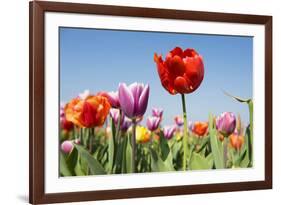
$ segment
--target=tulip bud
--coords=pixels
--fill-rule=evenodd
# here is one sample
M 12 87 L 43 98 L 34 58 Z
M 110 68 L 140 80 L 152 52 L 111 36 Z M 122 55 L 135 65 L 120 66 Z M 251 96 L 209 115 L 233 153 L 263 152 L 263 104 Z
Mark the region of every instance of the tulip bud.
M 233 148 L 237 150 L 240 150 L 242 146 L 244 143 L 244 137 L 240 135 L 234 133 L 232 134 L 231 134 L 229 138 L 230 138 L 230 143 Z
M 61 145 L 61 149 L 64 153 L 68 154 L 71 153 L 72 150 L 74 146 L 73 147 L 73 142 L 69 140 L 64 141 Z

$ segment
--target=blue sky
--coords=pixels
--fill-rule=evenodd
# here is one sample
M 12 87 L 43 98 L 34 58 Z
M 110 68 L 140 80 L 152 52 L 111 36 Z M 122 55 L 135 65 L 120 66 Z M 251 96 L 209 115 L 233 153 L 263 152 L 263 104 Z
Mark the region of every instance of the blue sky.
M 152 107 L 160 107 L 164 109 L 164 124 L 172 124 L 174 116 L 182 113 L 182 108 L 180 95 L 170 95 L 161 85 L 153 58 L 154 53 L 162 54 L 165 58 L 167 52 L 178 46 L 184 48 L 193 48 L 204 57 L 205 73 L 204 79 L 200 87 L 193 93 L 186 95 L 188 119 L 194 121 L 198 120 L 203 121 L 208 120 L 208 114 L 211 113 L 217 115 L 225 111 L 231 111 L 235 113 L 240 113 L 243 122 L 249 123 L 248 109 L 245 104 L 241 104 L 228 97 L 223 94 L 223 90 L 240 97 L 247 98 L 252 98 L 252 77 L 253 65 L 252 61 L 253 47 L 253 39 L 250 37 L 186 34 L 165 33 L 153 32 L 141 32 L 86 29 L 60 28 L 60 98 L 62 102 L 66 102 L 80 93 L 87 89 L 94 93 L 101 91 L 113 91 L 117 90 L 119 82 L 124 82 L 128 84 L 135 82 L 141 82 L 150 84 L 150 93 L 149 102 L 145 117 L 151 114 Z

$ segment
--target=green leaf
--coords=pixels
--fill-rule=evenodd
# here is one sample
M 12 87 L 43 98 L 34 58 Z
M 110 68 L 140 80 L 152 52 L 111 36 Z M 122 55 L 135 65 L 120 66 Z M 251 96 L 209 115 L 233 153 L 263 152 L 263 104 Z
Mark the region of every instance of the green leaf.
M 214 160 L 213 155 L 211 152 L 206 158 L 206 159 L 208 162 L 209 167 L 212 168 L 214 164 Z
M 241 162 L 243 162 L 242 164 L 243 164 L 243 167 L 245 162 L 247 161 L 246 158 L 248 158 L 248 156 L 247 156 L 247 150 L 245 149 L 243 151 L 241 151 L 241 153 L 238 155 L 238 157 L 235 159 L 234 164 L 235 166 L 238 166 L 241 167 Z M 246 161 L 244 161 L 244 162 L 243 161 L 245 159 Z M 249 160 L 248 163 L 249 163 Z
M 115 171 L 114 173 L 118 174 L 122 172 L 123 163 L 122 163 L 124 156 L 124 151 L 122 151 L 126 149 L 127 140 L 123 139 L 122 140 L 118 145 L 118 149 L 116 154 L 115 167 Z
M 83 170 L 83 167 L 81 165 L 81 160 L 82 162 L 81 157 L 79 154 L 78 158 L 75 168 L 75 172 L 76 176 L 83 176 L 87 175 L 87 171 L 88 167 L 87 165 L 85 170 L 85 166 Z
M 236 101 L 243 103 L 247 103 L 252 100 L 250 99 L 245 99 L 235 96 L 232 95 L 225 91 L 223 91 L 225 95 L 226 95 L 234 99 L 234 100 L 238 100 Z
M 165 162 L 160 158 L 162 157 L 159 157 L 154 149 L 150 148 L 151 156 L 152 156 L 151 159 L 152 160 L 151 163 L 151 167 L 153 172 L 157 172 L 170 171 L 174 171 L 174 169 L 171 163 L 172 163 L 172 156 L 173 155 L 169 154 L 169 157 L 168 157 L 166 162 Z
M 194 152 L 192 155 L 190 164 L 190 168 L 191 170 L 210 169 L 212 168 L 212 164 L 209 161 L 209 160 L 203 157 L 199 154 Z
M 201 151 L 205 152 L 203 150 L 206 146 L 208 143 L 210 139 L 210 138 L 206 136 L 203 140 L 199 148 L 199 149 L 196 150 L 197 153 L 200 153 Z
M 126 167 L 127 173 L 132 173 L 132 163 L 131 165 L 132 161 L 132 147 L 130 141 L 130 135 L 128 134 L 126 150 L 126 154 L 125 159 L 126 157 L 125 163 L 126 161 Z
M 71 153 L 67 156 L 66 161 L 68 166 L 70 170 L 74 170 L 75 167 L 78 159 L 78 153 L 76 149 L 72 149 Z
M 165 139 L 162 131 L 161 130 L 160 137 L 160 145 L 161 157 L 163 161 L 165 161 L 169 154 L 170 150 L 169 146 L 166 139 Z
M 171 152 L 170 151 L 165 161 L 164 162 L 164 163 L 168 170 L 166 171 L 175 171 L 173 164 L 173 156 Z
M 241 161 L 239 165 L 239 166 L 244 168 L 249 167 L 251 167 L 252 166 L 251 159 L 252 146 L 250 142 L 251 138 L 250 133 L 250 126 L 248 126 L 245 133 L 245 142 L 244 146 L 242 150 L 243 154 L 245 151 L 245 156 Z
M 250 123 L 248 135 L 248 151 L 247 151 L 249 155 L 249 161 L 250 161 L 249 165 L 251 168 L 253 161 L 252 163 L 253 155 L 252 151 L 253 137 L 253 101 L 250 97 L 250 99 L 243 99 L 239 97 L 235 96 L 232 95 L 226 92 L 223 92 L 227 95 L 231 97 L 239 102 L 243 103 L 247 103 L 248 105 L 249 113 Z
M 90 154 L 85 148 L 79 145 L 75 144 L 74 145 L 75 147 L 83 159 L 87 161 L 88 165 L 89 169 L 90 167 L 91 174 L 99 175 L 103 174 L 107 174 L 106 173 L 102 165 L 92 156 Z
M 67 165 L 67 164 L 64 154 L 60 152 L 60 174 L 63 176 L 73 176 L 72 172 L 70 171 Z
M 127 168 L 126 164 L 127 165 L 126 161 L 126 157 L 127 151 L 126 153 L 127 149 L 127 141 L 128 141 L 127 137 L 123 137 L 123 142 L 122 146 L 123 144 L 122 151 L 122 165 L 121 172 L 123 173 L 127 173 Z
M 221 143 L 217 137 L 217 132 L 213 127 L 213 117 L 210 113 L 209 120 L 209 126 L 210 130 L 209 131 L 210 135 L 210 139 L 211 147 L 215 164 L 215 166 L 217 169 L 221 169 L 224 168 L 223 153 L 223 148 Z
M 106 145 L 102 145 L 98 146 L 101 147 L 98 151 L 96 159 L 101 162 L 102 160 L 103 158 L 104 160 L 104 154 L 105 156 L 108 148 L 108 145 L 107 144 Z
M 115 140 L 115 135 L 116 131 L 115 126 L 113 119 L 111 119 L 111 124 L 112 136 L 109 137 L 108 141 L 108 145 L 109 161 L 109 166 L 111 173 L 113 170 L 113 169 L 115 161 L 116 146 L 115 143 L 116 143 Z
M 176 161 L 180 154 L 180 152 L 182 149 L 182 141 L 176 141 L 173 145 L 171 150 L 172 150 L 173 159 Z

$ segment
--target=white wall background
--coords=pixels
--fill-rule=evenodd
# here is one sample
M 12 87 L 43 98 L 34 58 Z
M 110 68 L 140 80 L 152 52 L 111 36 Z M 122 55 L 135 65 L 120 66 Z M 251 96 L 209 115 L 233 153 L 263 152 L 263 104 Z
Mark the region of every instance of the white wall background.
M 17 0 L 11 1 L 7 0 L 1 2 L 0 23 L 1 23 L 0 40 L 0 116 L 0 194 L 0 204 L 26 204 L 28 199 L 28 92 L 28 0 Z M 278 5 L 279 1 L 269 0 L 237 0 L 233 1 L 225 0 L 144 0 L 73 0 L 73 2 L 81 2 L 103 4 L 136 6 L 208 11 L 273 15 L 273 58 L 274 74 L 273 78 L 274 92 L 273 130 L 274 176 L 273 190 L 240 192 L 191 195 L 183 196 L 163 197 L 94 202 L 97 204 L 103 205 L 112 204 L 164 204 L 219 204 L 236 205 L 242 203 L 253 203 L 279 201 L 281 188 L 281 162 L 280 164 L 281 150 L 279 146 L 281 143 L 278 126 L 279 121 L 281 99 L 279 87 L 281 86 L 281 82 L 279 78 L 281 75 L 281 62 L 280 58 L 281 52 L 281 6 Z M 93 204 L 93 202 L 86 202 L 78 204 Z

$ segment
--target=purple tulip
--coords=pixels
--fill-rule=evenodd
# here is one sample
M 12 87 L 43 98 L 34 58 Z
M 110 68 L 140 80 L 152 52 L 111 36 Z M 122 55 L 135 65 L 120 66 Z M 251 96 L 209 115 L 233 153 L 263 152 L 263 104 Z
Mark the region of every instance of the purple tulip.
M 132 124 L 132 122 L 129 118 L 125 117 L 124 116 L 124 120 L 122 122 L 121 126 L 121 130 L 124 132 L 126 132 L 128 129 Z
M 117 108 L 121 107 L 120 106 L 119 98 L 118 96 L 118 92 L 110 92 L 106 93 L 108 94 L 108 99 L 112 107 Z
M 163 109 L 159 108 L 152 108 L 152 116 L 156 117 L 160 117 L 158 118 L 162 119 L 163 111 Z
M 131 126 L 132 122 L 131 120 L 122 114 L 120 127 L 121 125 L 120 129 L 123 131 L 127 131 L 127 129 Z M 110 111 L 110 115 L 112 118 L 115 125 L 117 126 L 119 117 L 119 113 L 120 113 L 119 109 L 111 108 Z
M 110 112 L 110 115 L 116 125 L 118 124 L 119 117 L 120 113 L 120 110 L 119 109 L 111 108 L 109 114 Z M 121 124 L 124 119 L 124 116 L 122 113 L 121 122 Z
M 146 121 L 147 128 L 151 131 L 153 131 L 157 129 L 158 128 L 161 121 L 161 118 L 159 117 L 151 116 L 147 118 L 147 123 Z
M 236 118 L 234 114 L 235 113 L 229 112 L 223 112 L 221 115 L 216 118 L 216 128 L 219 132 L 225 136 L 228 136 L 234 132 L 236 125 Z
M 119 99 L 118 92 L 112 92 L 114 91 L 108 92 L 106 92 L 102 91 L 96 94 L 107 98 L 112 108 L 120 108 L 120 104 Z
M 118 92 L 119 96 L 120 107 L 127 117 L 131 119 L 143 116 L 147 108 L 148 101 L 149 95 L 149 85 L 145 85 L 137 83 L 134 83 L 128 86 L 124 83 L 120 83 Z
M 174 125 L 170 126 L 165 126 L 163 129 L 163 133 L 165 138 L 167 139 L 171 139 L 174 134 L 176 130 L 176 126 Z
M 184 123 L 184 121 L 182 117 L 180 116 L 175 116 L 174 120 L 177 125 L 177 126 L 181 127 Z
M 69 140 L 65 140 L 61 145 L 61 149 L 64 153 L 69 154 L 72 150 L 74 146 L 73 147 L 73 142 Z

